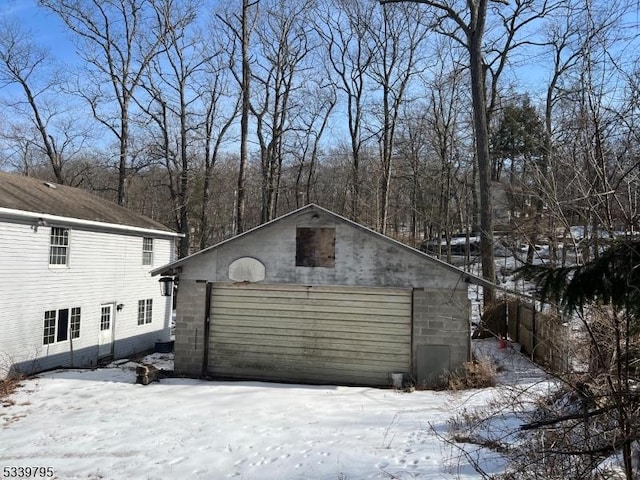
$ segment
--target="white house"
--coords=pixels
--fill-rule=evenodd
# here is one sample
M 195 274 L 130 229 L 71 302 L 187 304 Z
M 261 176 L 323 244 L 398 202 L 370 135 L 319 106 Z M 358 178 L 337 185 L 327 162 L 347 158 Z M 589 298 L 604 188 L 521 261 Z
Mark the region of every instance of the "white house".
M 171 297 L 162 296 L 158 278 L 150 275 L 151 270 L 174 260 L 176 233 L 157 222 L 79 189 L 0 172 L 0 322 L 0 379 L 12 371 L 31 373 L 57 367 L 91 367 L 103 360 L 123 357 L 155 347 L 155 341 L 169 341 L 171 314 Z

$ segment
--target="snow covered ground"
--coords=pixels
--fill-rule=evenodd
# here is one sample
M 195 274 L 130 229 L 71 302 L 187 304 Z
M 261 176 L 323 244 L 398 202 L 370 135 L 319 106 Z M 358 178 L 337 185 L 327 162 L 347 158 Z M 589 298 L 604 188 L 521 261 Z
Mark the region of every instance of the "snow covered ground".
M 484 408 L 500 388 L 451 392 L 418 391 L 407 393 L 386 389 L 326 386 L 289 385 L 253 382 L 208 382 L 190 379 L 170 378 L 145 386 L 135 384 L 135 364 L 130 362 L 96 370 L 67 370 L 50 372 L 24 382 L 15 393 L 0 400 L 0 473 L 4 467 L 52 467 L 57 479 L 175 479 L 189 478 L 286 479 L 473 479 L 480 478 L 457 448 L 444 441 L 449 428 L 448 420 L 463 411 Z M 524 358 L 510 350 L 498 350 L 494 339 L 475 342 L 480 355 L 499 357 L 502 382 L 523 384 L 540 382 L 543 374 Z M 469 446 L 474 456 L 488 473 L 500 471 L 504 465 L 498 454 L 475 446 Z M 155 356 L 146 360 L 165 368 L 170 367 L 170 359 Z

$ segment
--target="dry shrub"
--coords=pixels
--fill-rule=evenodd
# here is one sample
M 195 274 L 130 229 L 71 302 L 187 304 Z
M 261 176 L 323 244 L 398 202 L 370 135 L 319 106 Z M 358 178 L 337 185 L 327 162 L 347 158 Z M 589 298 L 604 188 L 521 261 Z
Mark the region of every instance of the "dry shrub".
M 0 400 L 7 396 L 13 393 L 17 388 L 21 386 L 20 381 L 22 378 L 16 375 L 12 375 L 0 380 Z
M 474 389 L 492 387 L 496 385 L 497 372 L 494 364 L 488 361 L 477 361 L 473 361 L 464 363 L 462 368 L 454 372 L 449 372 L 443 377 L 449 390 L 455 390 Z
M 21 386 L 20 381 L 24 379 L 24 375 L 19 373 L 14 370 L 9 370 L 4 372 L 0 369 L 0 403 L 5 403 L 8 401 L 5 397 L 11 395 L 17 388 Z

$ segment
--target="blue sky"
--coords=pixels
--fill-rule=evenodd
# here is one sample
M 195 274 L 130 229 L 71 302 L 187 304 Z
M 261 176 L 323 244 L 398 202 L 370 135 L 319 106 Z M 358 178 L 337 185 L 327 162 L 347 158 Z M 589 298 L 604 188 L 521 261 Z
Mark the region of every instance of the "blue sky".
M 74 48 L 65 32 L 63 24 L 59 19 L 42 8 L 38 7 L 36 0 L 0 0 L 0 19 L 3 21 L 15 21 L 22 25 L 23 28 L 32 33 L 35 41 L 39 44 L 51 50 L 52 56 L 56 58 L 69 59 L 73 57 Z

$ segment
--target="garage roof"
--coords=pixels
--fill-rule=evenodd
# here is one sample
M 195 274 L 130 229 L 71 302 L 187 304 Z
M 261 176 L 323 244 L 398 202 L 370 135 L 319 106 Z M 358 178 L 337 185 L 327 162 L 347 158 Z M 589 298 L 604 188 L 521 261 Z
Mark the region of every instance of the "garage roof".
M 226 240 L 159 268 L 152 270 L 151 275 L 174 275 L 180 266 L 194 258 L 207 253 L 239 238 L 250 235 L 255 232 L 282 221 L 287 218 L 311 211 L 316 210 L 332 217 L 338 222 L 347 224 L 366 232 L 396 246 L 409 251 L 427 261 L 431 262 L 462 276 L 466 282 L 481 285 L 488 285 L 493 286 L 493 284 L 479 277 L 464 271 L 461 269 L 396 240 L 391 238 L 315 204 L 310 204 L 293 211 Z

